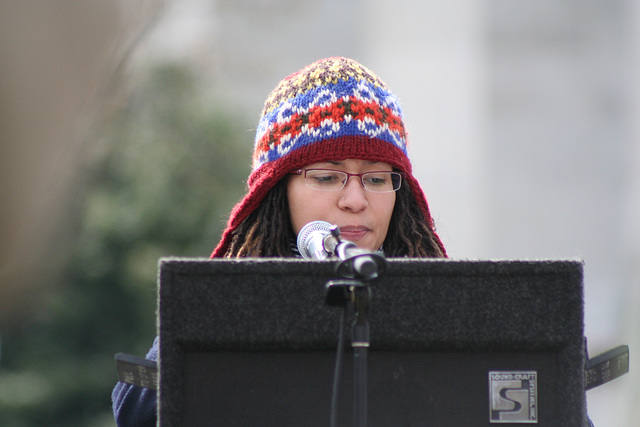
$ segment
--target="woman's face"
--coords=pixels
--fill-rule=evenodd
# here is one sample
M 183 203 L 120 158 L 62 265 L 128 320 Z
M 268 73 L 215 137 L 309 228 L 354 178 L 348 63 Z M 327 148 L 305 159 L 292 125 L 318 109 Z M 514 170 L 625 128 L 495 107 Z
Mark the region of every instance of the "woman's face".
M 350 176 L 343 190 L 335 191 L 320 191 L 306 188 L 304 174 L 300 175 L 291 175 L 287 184 L 287 194 L 292 224 L 296 236 L 303 226 L 312 221 L 322 220 L 338 226 L 344 239 L 351 241 L 361 248 L 375 251 L 379 249 L 386 237 L 394 207 L 396 196 L 395 192 L 379 193 L 370 192 L 364 189 L 358 177 Z M 351 159 L 336 161 L 315 163 L 307 166 L 303 169 L 329 169 L 342 171 L 350 173 L 362 173 L 376 171 L 392 171 L 391 165 L 385 163 Z

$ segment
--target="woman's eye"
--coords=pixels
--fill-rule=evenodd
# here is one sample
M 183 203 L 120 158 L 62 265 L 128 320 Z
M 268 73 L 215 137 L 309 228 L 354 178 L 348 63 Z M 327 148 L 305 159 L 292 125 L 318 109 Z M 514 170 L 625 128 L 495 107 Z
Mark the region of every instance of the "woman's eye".
M 330 182 L 334 181 L 338 179 L 337 176 L 333 175 L 320 175 L 315 177 L 316 181 L 321 182 Z
M 375 186 L 382 186 L 384 185 L 388 182 L 389 178 L 387 175 L 383 174 L 376 174 L 374 175 L 366 175 L 365 179 L 366 183 Z
M 327 172 L 317 172 L 319 173 L 314 173 L 311 177 L 316 185 L 327 185 L 338 184 L 342 182 L 342 178 L 341 174 L 337 173 Z

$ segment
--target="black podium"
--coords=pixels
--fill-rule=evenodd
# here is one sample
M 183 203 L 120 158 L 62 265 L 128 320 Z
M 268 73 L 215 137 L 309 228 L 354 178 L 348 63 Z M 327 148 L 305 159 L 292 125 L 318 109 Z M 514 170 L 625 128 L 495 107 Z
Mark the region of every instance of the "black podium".
M 371 327 L 371 343 L 368 358 L 368 420 L 370 426 L 482 426 L 531 424 L 566 427 L 586 425 L 585 364 L 582 263 L 578 261 L 472 261 L 390 259 L 385 274 L 370 285 L 372 297 L 368 317 Z M 162 259 L 159 268 L 159 326 L 160 344 L 159 419 L 162 426 L 327 426 L 329 422 L 334 363 L 341 309 L 325 305 L 325 284 L 336 277 L 333 261 L 266 259 L 220 260 Z M 353 425 L 353 367 L 349 349 L 345 355 L 338 416 L 339 425 Z

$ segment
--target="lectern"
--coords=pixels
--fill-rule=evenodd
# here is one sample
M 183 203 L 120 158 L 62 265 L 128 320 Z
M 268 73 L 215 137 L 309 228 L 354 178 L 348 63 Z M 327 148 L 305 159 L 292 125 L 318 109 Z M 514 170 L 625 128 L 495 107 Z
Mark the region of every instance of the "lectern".
M 532 424 L 542 426 L 586 426 L 585 363 L 582 262 L 571 260 L 527 261 L 478 261 L 389 259 L 385 273 L 371 284 L 370 321 L 370 345 L 368 359 L 368 420 L 370 426 L 483 426 Z M 243 259 L 237 260 L 161 259 L 159 267 L 159 331 L 160 341 L 159 418 L 161 426 L 328 426 L 340 310 L 324 303 L 326 282 L 337 278 L 334 261 L 311 261 L 296 259 Z M 339 391 L 338 425 L 353 425 L 353 365 L 346 354 Z

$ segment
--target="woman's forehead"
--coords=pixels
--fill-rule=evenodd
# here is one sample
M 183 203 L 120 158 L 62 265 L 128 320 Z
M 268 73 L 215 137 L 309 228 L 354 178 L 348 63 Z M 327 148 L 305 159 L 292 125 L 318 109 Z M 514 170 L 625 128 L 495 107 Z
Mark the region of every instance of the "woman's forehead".
M 363 165 L 370 166 L 372 165 L 379 166 L 391 167 L 392 166 L 384 162 L 366 160 L 352 159 L 348 159 L 344 160 L 330 160 L 318 162 L 306 166 L 309 167 L 317 167 L 329 165 L 334 166 L 359 166 Z

